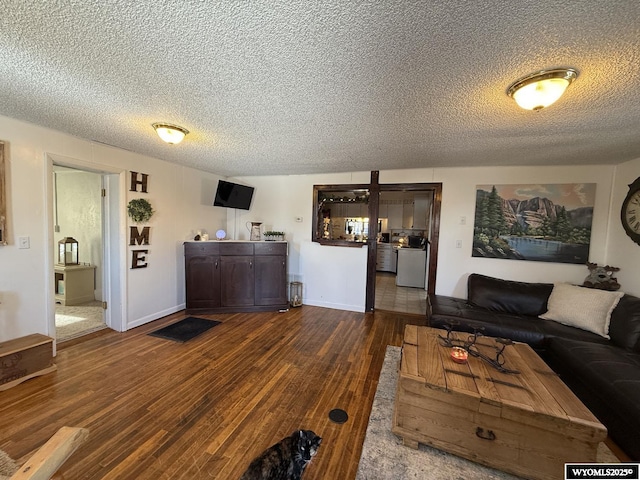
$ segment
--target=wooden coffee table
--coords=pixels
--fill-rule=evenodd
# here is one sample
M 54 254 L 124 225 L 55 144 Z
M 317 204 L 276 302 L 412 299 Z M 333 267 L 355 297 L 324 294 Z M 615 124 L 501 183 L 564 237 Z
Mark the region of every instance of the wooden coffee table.
M 447 331 L 410 325 L 405 330 L 396 396 L 392 431 L 401 437 L 406 445 L 415 448 L 422 443 L 510 473 L 534 479 L 556 479 L 564 477 L 564 462 L 595 462 L 598 445 L 606 438 L 607 430 L 532 349 L 527 344 L 517 343 L 507 346 L 504 352 L 507 368 L 521 372 L 516 374 L 502 373 L 481 359 L 471 356 L 465 364 L 455 363 L 450 356 L 451 348 L 443 346 L 439 335 L 446 337 Z M 479 351 L 495 357 L 495 338 L 481 337 Z M 452 333 L 460 341 L 470 336 L 466 333 Z

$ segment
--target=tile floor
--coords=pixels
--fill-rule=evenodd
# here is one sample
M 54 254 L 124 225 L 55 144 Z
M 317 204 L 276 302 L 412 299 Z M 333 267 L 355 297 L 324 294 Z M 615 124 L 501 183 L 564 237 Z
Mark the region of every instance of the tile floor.
M 396 274 L 385 272 L 377 272 L 376 277 L 376 283 L 375 306 L 376 309 L 415 314 L 426 315 L 426 303 L 427 293 L 424 289 L 408 287 L 397 287 L 395 284 Z

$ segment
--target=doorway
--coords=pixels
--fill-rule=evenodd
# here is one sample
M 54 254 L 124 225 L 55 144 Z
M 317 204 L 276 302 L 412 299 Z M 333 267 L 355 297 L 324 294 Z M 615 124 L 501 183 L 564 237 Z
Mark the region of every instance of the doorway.
M 105 328 L 124 331 L 125 306 L 123 289 L 125 268 L 122 264 L 125 257 L 120 240 L 124 235 L 120 212 L 123 199 L 125 171 L 96 165 L 57 155 L 46 154 L 47 170 L 49 178 L 48 206 L 50 230 L 48 245 L 51 259 L 49 281 L 51 297 L 49 315 L 50 320 L 49 335 L 56 338 L 57 344 Z M 66 258 L 65 247 L 76 252 Z
M 428 280 L 427 270 L 434 195 L 434 190 L 413 190 L 391 191 L 381 190 L 379 194 L 377 259 L 376 272 L 375 309 L 414 314 L 423 314 L 426 310 Z
M 378 184 L 376 190 L 377 205 L 370 210 L 377 214 L 370 219 L 375 222 L 374 229 L 377 235 L 376 240 L 370 244 L 373 248 L 368 264 L 367 285 L 367 310 L 378 309 L 426 316 L 428 293 L 435 293 L 442 183 L 424 183 L 422 184 Z
M 60 343 L 106 328 L 102 304 L 103 299 L 102 276 L 103 243 L 102 234 L 103 213 L 102 202 L 102 174 L 54 164 L 53 168 L 54 210 L 54 231 L 56 259 L 54 264 L 55 314 L 56 339 Z

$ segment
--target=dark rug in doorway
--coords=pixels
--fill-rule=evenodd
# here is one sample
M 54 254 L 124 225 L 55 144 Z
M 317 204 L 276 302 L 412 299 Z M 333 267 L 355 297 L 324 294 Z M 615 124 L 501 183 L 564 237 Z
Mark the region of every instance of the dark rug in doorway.
M 155 331 L 148 334 L 150 335 L 178 342 L 185 342 L 194 338 L 221 323 L 218 321 L 195 317 L 189 317 Z

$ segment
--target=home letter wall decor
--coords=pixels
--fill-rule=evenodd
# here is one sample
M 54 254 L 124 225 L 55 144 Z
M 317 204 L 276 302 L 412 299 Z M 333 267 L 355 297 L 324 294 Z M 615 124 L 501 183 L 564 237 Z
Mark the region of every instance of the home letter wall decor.
M 154 212 L 150 203 L 145 199 L 140 198 L 131 200 L 127 207 L 129 217 L 136 223 L 149 221 Z M 130 236 L 129 245 L 149 245 L 150 231 L 150 226 L 143 227 L 141 233 L 137 226 L 130 226 Z M 139 185 L 142 193 L 147 193 L 148 175 L 130 170 L 130 191 L 137 192 Z M 147 268 L 148 264 L 146 259 L 149 251 L 147 248 L 143 250 L 131 250 L 131 269 Z
M 129 245 L 132 246 L 137 244 L 140 245 L 149 245 L 150 226 L 145 226 L 141 233 L 136 226 L 130 226 L 130 241 Z
M 141 192 L 147 193 L 147 185 L 148 175 L 146 174 L 136 172 L 134 171 L 130 171 L 131 177 L 130 191 L 134 192 L 138 192 L 137 188 L 139 184 L 141 187 Z M 141 179 L 138 179 L 138 175 L 140 175 Z
M 146 254 L 148 254 L 148 250 L 132 250 L 132 269 L 147 268 L 148 264 L 146 261 Z

